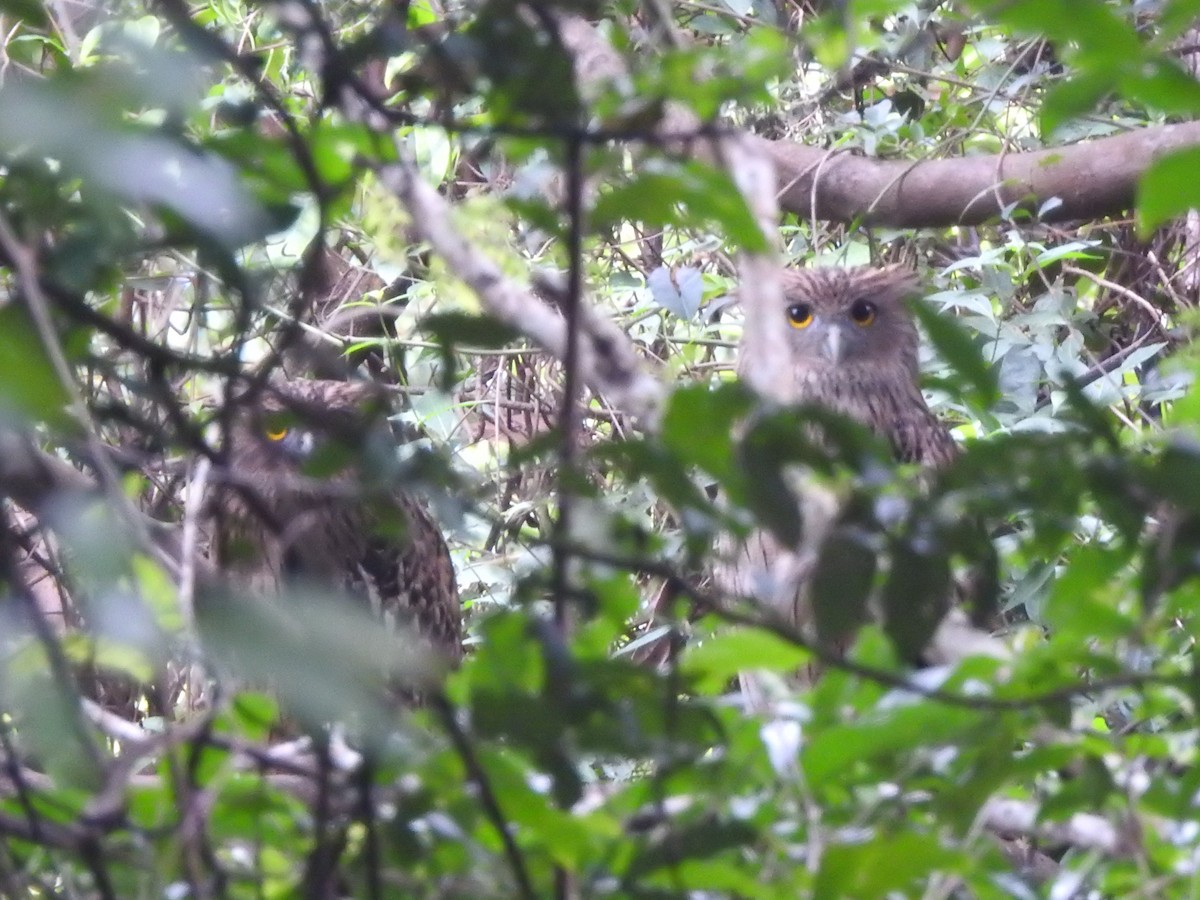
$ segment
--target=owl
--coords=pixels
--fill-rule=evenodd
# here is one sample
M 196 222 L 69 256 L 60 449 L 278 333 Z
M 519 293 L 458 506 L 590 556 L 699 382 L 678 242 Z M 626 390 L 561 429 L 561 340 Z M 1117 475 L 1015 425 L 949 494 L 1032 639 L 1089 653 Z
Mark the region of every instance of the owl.
M 890 444 L 897 459 L 938 469 L 955 459 L 959 449 L 951 434 L 930 411 L 918 385 L 919 332 L 903 301 L 916 292 L 916 278 L 909 270 L 894 266 L 875 268 L 788 270 L 783 274 L 784 306 L 779 312 L 786 320 L 789 360 L 786 398 L 795 404 L 819 406 L 860 423 Z M 771 533 L 756 531 L 739 547 L 725 580 L 737 595 L 756 597 L 791 626 L 806 630 L 813 619 L 807 592 L 826 538 L 833 531 L 840 512 L 837 498 L 817 485 L 801 484 L 798 491 L 805 530 L 803 547 L 781 547 Z
M 898 460 L 940 467 L 955 459 L 959 449 L 953 437 L 928 408 L 919 387 L 918 331 L 903 301 L 917 292 L 915 274 L 901 266 L 786 270 L 783 282 L 792 378 L 789 400 L 818 405 L 868 426 L 876 435 L 889 441 Z
M 215 562 L 228 578 L 255 593 L 273 595 L 289 584 L 305 583 L 338 591 L 368 603 L 377 614 L 411 626 L 452 663 L 462 655 L 462 616 L 454 570 L 444 536 L 419 500 L 387 483 L 382 470 L 394 458 L 395 442 L 382 415 L 381 394 L 373 384 L 297 379 L 267 386 L 254 403 L 238 410 L 230 430 L 227 483 L 221 490 L 216 511 Z

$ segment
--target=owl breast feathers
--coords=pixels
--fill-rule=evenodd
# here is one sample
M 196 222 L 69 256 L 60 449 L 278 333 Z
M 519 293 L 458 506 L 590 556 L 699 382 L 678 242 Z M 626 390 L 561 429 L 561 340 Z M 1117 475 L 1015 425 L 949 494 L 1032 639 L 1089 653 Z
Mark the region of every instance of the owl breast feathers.
M 382 393 L 371 384 L 308 380 L 269 385 L 255 401 L 238 410 L 230 431 L 227 484 L 220 490 L 216 511 L 215 557 L 219 568 L 251 592 L 275 594 L 290 583 L 302 582 L 351 595 L 367 603 L 381 616 L 410 625 L 452 660 L 460 659 L 462 642 L 461 610 L 454 571 L 443 534 L 418 499 L 388 483 L 389 463 L 394 462 L 395 441 L 385 419 Z
M 916 275 L 901 267 L 789 270 L 784 273 L 785 308 L 781 313 L 787 318 L 791 369 L 790 399 L 797 403 L 811 403 L 856 420 L 890 442 L 898 460 L 939 467 L 953 460 L 959 451 L 953 437 L 929 409 L 919 387 L 918 332 L 904 301 L 916 292 Z

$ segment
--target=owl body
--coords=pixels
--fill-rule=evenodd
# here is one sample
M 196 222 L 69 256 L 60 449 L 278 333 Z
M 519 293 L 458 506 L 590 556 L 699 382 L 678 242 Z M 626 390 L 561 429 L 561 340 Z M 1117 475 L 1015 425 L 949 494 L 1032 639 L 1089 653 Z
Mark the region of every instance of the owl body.
M 948 464 L 959 452 L 953 437 L 928 408 L 919 388 L 919 335 L 904 301 L 916 291 L 914 274 L 900 267 L 872 268 L 825 269 L 787 270 L 783 276 L 785 306 L 779 313 L 787 319 L 790 381 L 786 386 L 786 399 L 800 406 L 817 406 L 854 420 L 889 442 L 897 459 L 935 468 Z M 726 581 L 736 595 L 755 597 L 794 628 L 807 629 L 813 620 L 808 588 L 826 537 L 834 528 L 839 515 L 838 497 L 801 477 L 797 492 L 806 533 L 801 547 L 784 547 L 767 531 L 754 532 L 739 547 Z M 749 680 L 742 679 L 750 697 Z
M 386 471 L 395 443 L 380 416 L 379 393 L 369 384 L 311 380 L 270 387 L 254 407 L 242 411 L 232 426 L 229 447 L 229 485 L 222 490 L 217 512 L 216 561 L 221 570 L 255 594 L 276 595 L 289 586 L 307 585 L 341 592 L 368 604 L 381 617 L 411 626 L 445 656 L 457 662 L 462 652 L 461 609 L 452 562 L 442 533 L 419 500 L 387 483 Z

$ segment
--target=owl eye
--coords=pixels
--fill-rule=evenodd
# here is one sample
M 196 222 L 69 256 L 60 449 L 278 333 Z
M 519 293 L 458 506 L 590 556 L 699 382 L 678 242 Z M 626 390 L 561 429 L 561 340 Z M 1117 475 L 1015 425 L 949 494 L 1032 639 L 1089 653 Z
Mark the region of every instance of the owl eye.
M 265 437 L 270 441 L 275 442 L 279 442 L 285 439 L 288 435 L 290 430 L 285 426 L 277 427 L 266 427 L 263 432 Z
M 802 329 L 808 327 L 813 321 L 813 314 L 811 306 L 806 303 L 799 303 L 789 307 L 787 311 L 789 322 L 792 326 L 798 329 Z
M 871 301 L 861 299 L 854 302 L 850 308 L 850 316 L 855 323 L 862 327 L 866 327 L 872 324 L 876 318 L 877 308 Z

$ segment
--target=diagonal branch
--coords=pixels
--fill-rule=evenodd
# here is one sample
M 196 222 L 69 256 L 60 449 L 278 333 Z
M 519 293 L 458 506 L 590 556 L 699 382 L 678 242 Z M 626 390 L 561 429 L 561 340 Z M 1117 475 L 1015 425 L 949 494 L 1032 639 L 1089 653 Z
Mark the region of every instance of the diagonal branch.
M 559 360 L 567 358 L 568 332 L 564 318 L 527 288 L 506 277 L 486 255 L 471 245 L 452 224 L 450 203 L 422 179 L 411 162 L 399 162 L 380 169 L 380 181 L 399 197 L 410 213 L 415 229 L 445 261 L 451 270 L 476 293 L 491 315 L 517 330 Z M 652 424 L 665 392 L 661 383 L 643 370 L 632 344 L 615 324 L 596 315 L 581 305 L 578 368 L 582 380 L 620 410 Z

